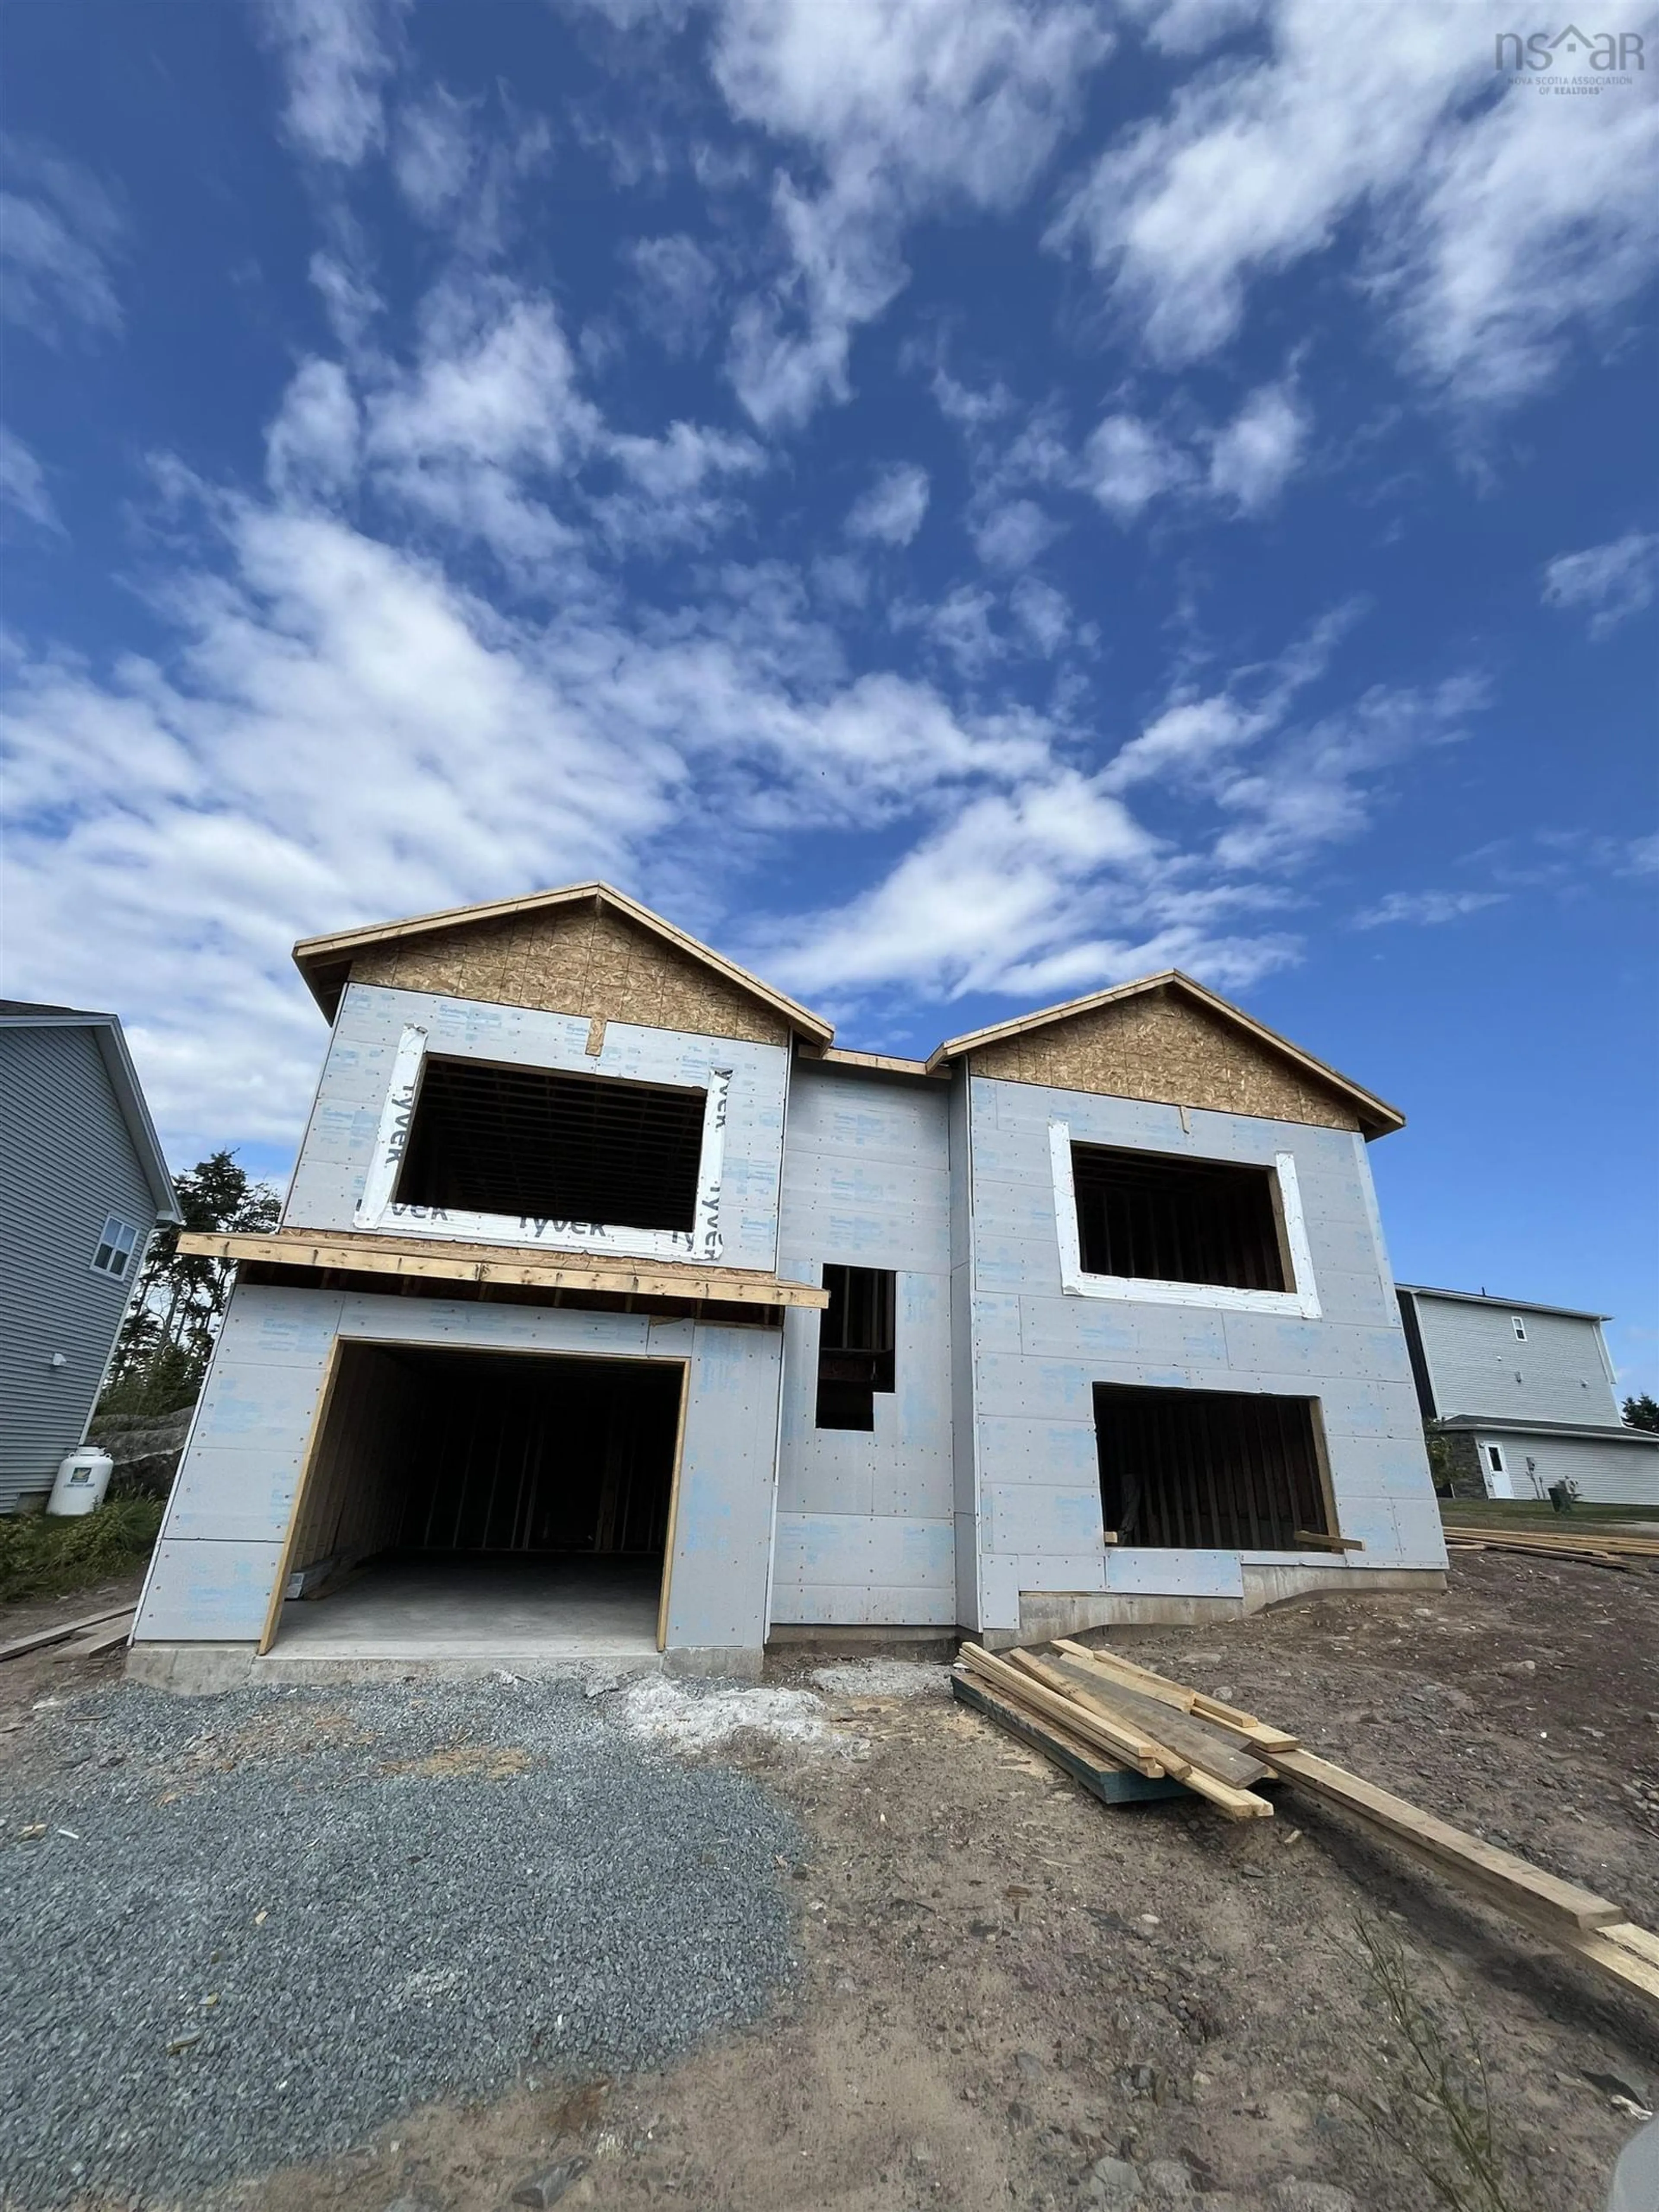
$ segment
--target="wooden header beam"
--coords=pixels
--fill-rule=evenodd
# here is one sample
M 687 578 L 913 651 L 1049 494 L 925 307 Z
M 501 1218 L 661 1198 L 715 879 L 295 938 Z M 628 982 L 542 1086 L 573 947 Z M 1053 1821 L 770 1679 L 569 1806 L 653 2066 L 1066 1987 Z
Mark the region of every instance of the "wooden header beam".
M 618 1258 L 514 1254 L 513 1248 L 454 1243 L 435 1239 L 390 1238 L 372 1233 L 286 1229 L 272 1232 L 185 1232 L 177 1240 L 180 1255 L 305 1269 L 322 1269 L 538 1288 L 585 1290 L 776 1307 L 826 1308 L 830 1294 L 820 1286 L 787 1282 L 757 1270 L 699 1267 L 672 1262 L 641 1263 Z

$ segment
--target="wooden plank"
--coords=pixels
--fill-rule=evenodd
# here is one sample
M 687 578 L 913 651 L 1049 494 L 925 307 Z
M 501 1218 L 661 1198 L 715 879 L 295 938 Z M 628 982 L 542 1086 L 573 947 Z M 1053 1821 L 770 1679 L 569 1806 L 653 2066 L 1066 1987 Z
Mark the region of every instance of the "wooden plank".
M 131 1613 L 133 1608 L 128 1604 L 31 1632 L 0 1645 L 0 1662 L 26 1656 Z
M 1067 1638 L 1055 1638 L 1056 1649 L 1098 1668 L 1151 1698 L 1203 1719 L 1245 1742 L 1266 1758 L 1276 1750 L 1296 1749 L 1299 1738 L 1126 1659 L 1113 1650 L 1087 1647 Z
M 1358 1776 L 1300 1749 L 1269 1755 L 1268 1763 L 1280 1777 L 1349 1810 L 1416 1846 L 1453 1869 L 1466 1869 L 1492 1893 L 1522 1902 L 1531 1912 L 1547 1915 L 1553 1924 L 1585 1932 L 1626 1919 L 1624 1909 L 1580 1887 L 1548 1874 L 1523 1859 L 1484 1842 Z
M 1587 1960 L 1624 1987 L 1659 2002 L 1659 1964 L 1623 1940 L 1625 1928 L 1617 1923 L 1613 1926 L 1593 1931 L 1581 1931 L 1559 1939 L 1565 1948 Z M 1632 1927 L 1629 1932 L 1647 1936 L 1648 1931 Z
M 1150 1698 L 1125 1684 L 1110 1683 L 1101 1673 L 1067 1656 L 1049 1662 L 1049 1674 L 1057 1690 L 1063 1683 L 1072 1695 L 1109 1719 L 1140 1728 L 1216 1778 L 1244 1789 L 1267 1777 L 1271 1770 L 1225 1732 L 1179 1708 Z
M 928 1078 L 936 1081 L 949 1080 L 949 1072 L 931 1070 L 926 1061 L 827 1046 L 818 1054 L 803 1053 L 799 1056 L 805 1060 L 817 1060 L 826 1063 Z
M 1505 1537 L 1484 1538 L 1475 1546 L 1455 1541 L 1451 1548 L 1499 1552 L 1537 1559 L 1550 1559 L 1576 1564 L 1589 1564 L 1606 1570 L 1638 1573 L 1644 1571 L 1648 1564 L 1646 1554 L 1617 1555 L 1589 1547 L 1528 1546 Z
M 376 1233 L 325 1232 L 286 1230 L 271 1232 L 184 1232 L 179 1248 L 186 1255 L 276 1265 L 543 1288 L 598 1289 L 628 1294 L 812 1309 L 827 1307 L 829 1294 L 822 1286 L 789 1282 L 757 1270 L 711 1270 L 670 1262 L 641 1263 L 623 1258 L 517 1255 L 516 1248 L 384 1237 Z
M 1167 1778 L 1150 1779 L 1132 1768 L 1103 1764 L 1101 1754 L 1082 1739 L 1014 1703 L 1012 1698 L 995 1695 L 986 1686 L 953 1671 L 951 1678 L 953 1697 L 1059 1766 L 1103 1802 L 1109 1805 L 1171 1798 L 1187 1794 L 1181 1784 Z
M 1476 1526 L 1445 1523 L 1442 1530 L 1449 1540 L 1504 1543 L 1530 1550 L 1572 1552 L 1583 1549 L 1639 1557 L 1659 1556 L 1659 1539 L 1591 1526 L 1580 1530 L 1534 1529 L 1524 1528 L 1508 1528 L 1500 1523 Z
M 136 1613 L 130 1610 L 125 1613 L 91 1629 L 68 1642 L 58 1644 L 52 1651 L 53 1662 L 96 1656 L 129 1641 Z
M 1079 1729 L 1088 1723 L 1123 1736 L 1125 1741 L 1194 1792 L 1208 1799 L 1233 1819 L 1271 1817 L 1273 1809 L 1268 1802 L 1214 1776 L 1167 1742 L 1142 1735 L 1133 1723 L 1125 1722 L 1107 1711 L 1079 1706 L 1065 1680 L 1056 1670 L 1026 1650 L 1011 1654 L 1022 1670 L 1070 1708 L 1069 1724 Z
M 1633 1923 L 1618 1921 L 1591 1930 L 1574 1925 L 1550 1909 L 1538 1907 L 1510 1884 L 1485 1875 L 1469 1865 L 1451 1861 L 1403 1833 L 1391 1830 L 1386 1833 L 1389 1847 L 1443 1880 L 1452 1881 L 1485 1905 L 1558 1948 L 1598 1968 L 1625 1991 L 1659 2000 L 1659 1939 Z
M 1293 1542 L 1300 1547 L 1342 1552 L 1364 1552 L 1366 1547 L 1362 1540 L 1297 1529 L 1293 1531 Z
M 1166 1771 L 1150 1753 L 1139 1750 L 1137 1738 L 1100 1721 L 973 1644 L 964 1644 L 959 1653 L 960 1662 L 992 1686 L 1023 1698 L 1042 1714 L 1106 1753 L 1110 1758 L 1125 1759 L 1149 1778 L 1161 1778 Z

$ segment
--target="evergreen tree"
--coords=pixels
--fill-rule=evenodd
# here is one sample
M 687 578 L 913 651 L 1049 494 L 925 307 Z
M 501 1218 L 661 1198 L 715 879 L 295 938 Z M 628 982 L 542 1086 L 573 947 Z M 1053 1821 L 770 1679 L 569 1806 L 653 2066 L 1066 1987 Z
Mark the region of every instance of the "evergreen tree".
M 278 1195 L 267 1185 L 251 1180 L 229 1150 L 223 1149 L 173 1179 L 181 1224 L 158 1224 L 150 1241 L 99 1411 L 138 1416 L 165 1413 L 192 1404 L 200 1389 L 228 1297 L 229 1263 L 178 1253 L 179 1231 L 263 1231 L 274 1228 L 279 1211 Z
M 1626 1398 L 1622 1406 L 1623 1420 L 1626 1425 L 1649 1431 L 1659 1431 L 1659 1402 L 1650 1394 Z

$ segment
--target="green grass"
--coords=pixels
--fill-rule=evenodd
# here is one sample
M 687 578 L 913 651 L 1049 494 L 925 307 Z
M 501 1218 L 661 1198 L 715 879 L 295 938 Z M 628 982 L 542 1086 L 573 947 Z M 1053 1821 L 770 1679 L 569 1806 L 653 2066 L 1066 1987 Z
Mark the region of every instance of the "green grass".
M 161 1522 L 164 1501 L 142 1496 L 110 1499 L 88 1516 L 62 1518 L 35 1513 L 0 1517 L 0 1602 L 65 1595 L 141 1571 L 149 1560 Z
M 1468 1500 L 1443 1498 L 1438 1500 L 1443 1522 L 1492 1528 L 1544 1528 L 1567 1534 L 1596 1523 L 1641 1521 L 1659 1523 L 1659 1507 L 1639 1504 L 1616 1505 L 1577 1504 L 1567 1514 L 1557 1514 L 1546 1500 Z

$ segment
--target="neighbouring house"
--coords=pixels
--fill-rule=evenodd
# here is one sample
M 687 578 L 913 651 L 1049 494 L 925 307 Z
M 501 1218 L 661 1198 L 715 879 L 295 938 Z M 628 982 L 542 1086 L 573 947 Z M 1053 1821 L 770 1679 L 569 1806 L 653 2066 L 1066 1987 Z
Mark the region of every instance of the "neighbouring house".
M 1400 1284 L 1397 1293 L 1421 1410 L 1431 1434 L 1446 1439 L 1453 1494 L 1508 1499 L 1544 1498 L 1553 1486 L 1570 1481 L 1585 1503 L 1659 1504 L 1659 1434 L 1622 1423 L 1613 1370 L 1601 1328 L 1607 1316 L 1480 1294 Z
M 125 1308 L 155 1223 L 178 1220 L 172 1181 L 117 1018 L 112 1014 L 0 1000 L 0 1512 L 39 1506 L 47 1498 L 61 1459 L 82 1443 L 111 1358 Z
M 993 1644 L 1115 1620 L 1218 1619 L 1302 1591 L 1366 1593 L 1438 1587 L 1446 1557 L 1365 1146 L 1402 1123 L 1395 1108 L 1174 971 L 950 1040 L 925 1061 L 836 1049 L 830 1024 L 603 884 L 303 940 L 295 958 L 333 1031 L 280 1226 L 274 1234 L 185 1237 L 181 1249 L 234 1260 L 238 1275 L 142 1603 L 131 1664 L 150 1679 L 182 1683 L 376 1662 L 530 1663 L 580 1653 L 688 1672 L 753 1674 L 768 1642 L 837 1630 L 980 1634 Z

